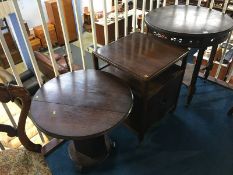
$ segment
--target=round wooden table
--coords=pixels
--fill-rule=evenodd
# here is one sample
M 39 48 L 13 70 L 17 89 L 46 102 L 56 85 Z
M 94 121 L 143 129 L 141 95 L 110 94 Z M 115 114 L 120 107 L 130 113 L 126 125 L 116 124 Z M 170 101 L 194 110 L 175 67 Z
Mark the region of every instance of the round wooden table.
M 33 99 L 31 106 L 32 120 L 39 129 L 45 133 L 55 138 L 66 139 L 72 140 L 69 146 L 69 153 L 72 160 L 76 161 L 79 168 L 83 168 L 91 166 L 103 160 L 108 156 L 110 149 L 110 141 L 106 134 L 128 116 L 133 106 L 133 97 L 130 88 L 119 79 L 112 75 L 104 72 L 93 70 L 80 70 L 70 73 L 64 74 L 52 79 L 46 83 L 38 90 Z
M 203 7 L 194 6 L 186 5 L 173 5 L 156 9 L 148 13 L 145 18 L 145 22 L 148 28 L 148 32 L 149 32 L 160 38 L 181 46 L 199 49 L 197 60 L 193 71 L 192 76 L 191 82 L 187 84 L 189 87 L 189 91 L 187 101 L 187 105 L 191 102 L 193 95 L 195 92 L 195 86 L 204 53 L 208 46 L 213 46 L 208 65 L 206 68 L 205 77 L 206 78 L 208 77 L 209 73 L 213 66 L 213 60 L 219 43 L 220 43 L 226 40 L 230 31 L 233 29 L 233 20 L 227 15 L 215 10 L 211 10 L 207 8 Z

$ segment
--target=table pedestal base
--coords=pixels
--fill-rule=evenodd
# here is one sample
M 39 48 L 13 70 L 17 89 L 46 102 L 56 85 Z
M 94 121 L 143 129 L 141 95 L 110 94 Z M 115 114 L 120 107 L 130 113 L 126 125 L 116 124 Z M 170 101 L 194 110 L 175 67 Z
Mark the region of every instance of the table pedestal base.
M 70 158 L 74 161 L 75 161 L 79 169 L 82 170 L 89 167 L 96 165 L 96 164 L 101 162 L 107 158 L 109 154 L 111 146 L 111 142 L 109 138 L 105 135 L 103 135 L 95 138 L 83 140 L 74 140 L 69 144 L 69 148 L 68 149 Z

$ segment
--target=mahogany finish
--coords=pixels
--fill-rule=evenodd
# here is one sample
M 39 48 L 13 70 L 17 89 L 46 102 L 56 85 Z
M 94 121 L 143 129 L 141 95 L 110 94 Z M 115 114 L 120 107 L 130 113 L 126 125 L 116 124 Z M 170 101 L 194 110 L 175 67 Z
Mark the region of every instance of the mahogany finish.
M 107 133 L 114 127 L 125 119 L 129 114 L 133 105 L 131 89 L 116 77 L 104 72 L 92 70 L 81 70 L 64 74 L 52 79 L 42 86 L 35 95 L 32 102 L 31 111 L 34 123 L 44 132 L 53 137 L 58 138 L 74 140 L 70 146 L 69 151 L 71 159 L 77 161 L 78 166 L 81 168 L 90 166 L 101 160 L 105 159 L 108 154 L 110 142 L 105 138 Z M 102 153 L 101 156 L 98 152 Z
M 98 22 L 95 23 L 96 27 L 96 33 L 97 43 L 101 45 L 105 45 L 105 38 L 104 31 L 104 27 L 103 23 L 101 24 Z M 113 22 L 111 21 L 107 23 L 108 37 L 108 43 L 115 41 L 115 21 Z M 118 19 L 118 26 L 119 38 L 123 37 L 124 35 L 124 26 L 125 20 L 123 17 L 122 19 Z M 132 30 L 132 15 L 131 15 L 129 16 L 128 17 L 128 35 Z
M 209 73 L 213 66 L 213 61 L 215 53 L 216 53 L 217 45 L 227 39 L 228 34 L 233 28 L 233 20 L 226 14 L 224 14 L 215 10 L 211 10 L 207 8 L 195 6 L 185 5 L 173 5 L 156 9 L 148 13 L 145 18 L 145 22 L 148 28 L 148 32 L 151 33 L 160 38 L 171 42 L 174 44 L 184 46 L 184 47 L 199 48 L 199 51 L 196 64 L 192 75 L 192 79 L 189 85 L 189 91 L 187 101 L 187 105 L 191 102 L 195 89 L 196 80 L 198 76 L 204 52 L 208 46 L 213 46 L 212 52 L 209 61 L 207 68 L 206 66 L 205 78 L 208 78 Z
M 171 34 L 175 37 L 190 37 L 200 39 L 200 37 L 205 38 L 216 38 L 231 31 L 233 27 L 232 18 L 227 15 L 215 10 L 211 10 L 207 8 L 203 7 L 194 6 L 186 5 L 176 5 L 172 6 L 167 6 L 156 9 L 150 12 L 146 16 L 145 21 L 149 27 L 157 30 L 155 31 L 160 31 L 163 33 Z
M 164 42 L 162 42 L 153 37 L 149 34 L 147 35 L 139 33 L 134 33 L 125 37 L 120 39 L 116 42 L 111 43 L 97 50 L 94 54 L 99 58 L 100 58 L 123 71 L 128 72 L 132 75 L 137 79 L 147 81 L 158 75 L 158 74 L 162 72 L 179 60 L 183 58 L 187 53 L 187 49 L 175 47 Z
M 138 134 L 140 140 L 142 140 L 147 129 L 152 126 L 152 124 L 162 118 L 165 114 L 167 112 L 175 109 L 177 102 L 183 77 L 186 64 L 186 56 L 189 50 L 173 46 L 157 40 L 149 34 L 134 33 L 108 45 L 98 49 L 94 54 L 95 69 L 98 69 L 98 57 L 111 65 L 103 68 L 102 70 L 110 73 L 122 79 L 129 84 L 133 91 L 135 99 L 134 100 L 134 107 L 132 111 L 132 116 L 127 119 L 126 124 Z M 183 59 L 182 66 L 175 65 L 174 63 Z

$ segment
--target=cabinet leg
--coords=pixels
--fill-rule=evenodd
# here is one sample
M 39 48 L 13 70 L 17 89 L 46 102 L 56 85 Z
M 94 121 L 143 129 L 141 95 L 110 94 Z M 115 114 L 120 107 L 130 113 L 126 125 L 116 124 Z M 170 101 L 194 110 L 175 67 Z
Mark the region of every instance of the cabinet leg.
M 93 62 L 94 68 L 95 70 L 99 70 L 99 63 L 98 58 L 94 55 L 96 54 L 92 54 Z

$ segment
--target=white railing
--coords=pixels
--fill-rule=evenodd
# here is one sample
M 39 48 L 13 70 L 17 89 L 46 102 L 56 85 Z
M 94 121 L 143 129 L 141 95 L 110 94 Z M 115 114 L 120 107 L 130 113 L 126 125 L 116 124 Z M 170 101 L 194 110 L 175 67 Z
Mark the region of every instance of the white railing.
M 50 38 L 48 29 L 44 14 L 42 8 L 41 0 L 37 0 L 37 3 L 40 16 L 42 23 L 43 30 L 45 35 L 46 42 L 48 47 L 49 53 L 49 57 L 50 55 L 51 60 L 55 75 L 57 77 L 59 74 L 56 62 L 54 55 L 54 50 L 53 52 L 51 40 Z
M 32 48 L 29 42 L 28 37 L 23 20 L 20 8 L 17 0 L 8 0 L 0 3 L 0 18 L 6 17 L 11 13 L 15 13 L 17 17 L 26 47 L 32 63 L 33 67 L 39 86 L 42 86 L 43 82 Z M 124 36 L 128 36 L 128 16 L 132 14 L 132 32 L 140 31 L 137 27 L 137 22 L 138 16 L 140 13 L 142 17 L 141 26 L 141 32 L 144 33 L 144 23 L 146 11 L 146 0 L 142 0 L 142 6 L 140 12 L 137 8 L 138 0 L 132 0 L 133 4 L 133 8 L 129 13 L 128 8 L 128 3 L 125 4 L 124 11 Z M 58 69 L 54 55 L 54 49 L 52 45 L 51 40 L 48 29 L 47 24 L 46 18 L 44 13 L 41 0 L 34 1 L 37 3 L 38 10 L 45 37 L 55 76 L 59 75 Z M 81 57 L 83 69 L 86 69 L 86 65 L 85 50 L 88 48 L 84 48 L 84 44 L 81 19 L 78 2 L 80 3 L 81 0 L 73 0 L 73 8 L 78 35 L 79 45 L 81 53 Z M 68 56 L 70 71 L 74 71 L 72 69 L 73 60 L 70 43 L 69 36 L 67 31 L 66 20 L 64 16 L 64 12 L 62 6 L 62 0 L 57 0 L 59 16 L 61 22 L 62 32 L 64 37 L 66 52 Z M 8 47 L 0 29 L 0 42 L 3 49 L 12 72 L 15 78 L 18 85 L 23 86 L 22 82 L 17 71 Z M 94 7 L 93 0 L 89 0 L 89 7 L 91 21 L 92 35 L 94 50 L 98 49 L 97 48 L 97 41 L 95 19 L 95 12 Z M 108 19 L 107 4 L 110 0 L 99 0 L 98 3 L 102 3 L 103 7 L 104 31 L 105 45 L 109 43 Z M 114 0 L 115 8 L 114 17 L 115 15 L 115 40 L 119 40 L 119 22 L 118 18 L 119 14 L 118 9 L 118 0 Z M 149 9 L 153 11 L 153 4 L 157 2 L 156 9 L 162 6 L 166 6 L 167 0 L 159 1 L 161 0 L 149 0 Z M 215 76 L 216 80 L 218 78 L 220 71 L 227 48 L 225 46 L 224 50 L 223 55 L 219 64 L 217 72 Z M 17 126 L 16 125 L 8 107 L 5 104 L 4 107 L 11 121 L 13 126 Z M 225 14 L 227 9 L 228 0 L 225 0 L 222 11 Z M 232 75 L 233 77 L 233 67 L 232 67 L 226 81 L 228 83 Z M 212 9 L 214 6 L 214 0 L 211 0 L 209 8 Z M 198 0 L 197 6 L 201 5 L 202 1 Z M 187 6 L 191 1 L 186 0 L 185 3 Z M 178 0 L 174 0 L 174 4 L 177 5 L 178 4 Z M 231 33 L 228 38 L 227 43 L 230 41 Z M 19 42 L 17 43 L 20 50 Z
M 61 23 L 62 30 L 65 42 L 66 50 L 68 56 L 70 71 L 72 71 L 73 67 L 72 69 L 73 60 L 71 52 L 71 48 L 69 43 L 69 39 L 67 30 L 66 23 L 64 15 L 64 11 L 63 9 L 61 0 L 57 0 L 57 3 L 59 15 Z

